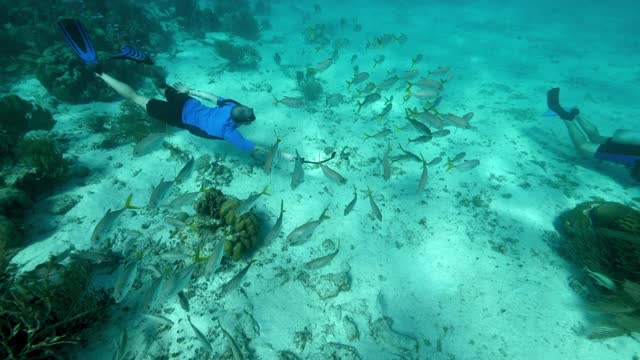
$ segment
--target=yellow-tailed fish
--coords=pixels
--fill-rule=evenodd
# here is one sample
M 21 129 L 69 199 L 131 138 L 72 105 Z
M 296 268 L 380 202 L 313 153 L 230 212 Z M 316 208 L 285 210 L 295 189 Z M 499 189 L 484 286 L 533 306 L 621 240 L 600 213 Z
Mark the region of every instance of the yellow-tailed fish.
M 113 223 L 125 210 L 130 209 L 140 209 L 137 206 L 131 205 L 132 197 L 131 193 L 127 198 L 127 199 L 123 208 L 115 211 L 108 210 L 101 220 L 97 223 L 92 233 L 91 238 L 91 244 L 94 245 L 100 240 L 102 233 L 108 231 Z

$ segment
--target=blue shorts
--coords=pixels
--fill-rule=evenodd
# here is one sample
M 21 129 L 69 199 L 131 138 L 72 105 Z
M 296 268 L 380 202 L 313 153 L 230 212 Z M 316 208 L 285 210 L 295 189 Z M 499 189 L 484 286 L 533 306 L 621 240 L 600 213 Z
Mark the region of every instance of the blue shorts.
M 615 143 L 611 137 L 607 141 L 599 146 L 594 156 L 597 159 L 623 164 L 628 166 L 632 166 L 639 162 L 640 162 L 640 145 Z

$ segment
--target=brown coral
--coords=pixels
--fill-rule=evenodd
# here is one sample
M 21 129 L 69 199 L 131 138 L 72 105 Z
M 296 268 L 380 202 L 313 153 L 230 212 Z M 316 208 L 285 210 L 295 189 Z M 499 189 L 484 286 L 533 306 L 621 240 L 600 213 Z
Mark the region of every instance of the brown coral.
M 225 196 L 219 189 L 212 189 L 206 191 L 195 205 L 197 213 L 204 216 L 208 216 L 221 221 L 223 225 L 228 227 L 228 237 L 224 245 L 225 255 L 235 260 L 239 259 L 256 247 L 260 228 L 258 220 L 253 212 L 249 212 L 237 217 L 236 210 L 241 202 L 235 198 Z
M 232 257 L 235 261 L 256 247 L 259 230 L 259 224 L 257 218 L 253 212 L 249 212 L 237 217 L 236 210 L 240 204 L 239 200 L 232 198 L 228 198 L 222 205 L 220 211 L 225 224 L 230 227 L 231 239 L 226 241 L 224 246 L 226 255 Z
M 614 337 L 640 331 L 640 211 L 618 203 L 599 201 L 594 201 L 581 204 L 561 216 L 562 228 L 575 261 L 578 265 L 609 279 L 615 284 L 614 288 L 603 289 L 592 277 L 592 293 L 590 297 L 592 309 L 607 315 L 591 327 L 588 337 L 594 339 Z

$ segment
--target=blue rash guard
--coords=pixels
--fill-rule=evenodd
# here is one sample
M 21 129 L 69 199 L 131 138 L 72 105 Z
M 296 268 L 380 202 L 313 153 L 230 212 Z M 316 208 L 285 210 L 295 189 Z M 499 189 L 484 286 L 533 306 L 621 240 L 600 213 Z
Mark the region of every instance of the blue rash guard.
M 233 103 L 224 103 L 224 98 L 218 98 L 217 107 L 208 107 L 204 105 L 196 99 L 190 99 L 184 105 L 182 112 L 182 122 L 189 131 L 196 135 L 208 138 L 214 138 L 227 140 L 236 146 L 244 150 L 249 151 L 253 149 L 256 144 L 244 138 L 237 130 L 237 124 L 231 119 L 231 110 L 237 105 Z
M 599 146 L 594 156 L 597 159 L 613 162 L 629 166 L 633 166 L 640 161 L 640 145 L 616 143 L 613 138 L 609 138 L 605 143 Z

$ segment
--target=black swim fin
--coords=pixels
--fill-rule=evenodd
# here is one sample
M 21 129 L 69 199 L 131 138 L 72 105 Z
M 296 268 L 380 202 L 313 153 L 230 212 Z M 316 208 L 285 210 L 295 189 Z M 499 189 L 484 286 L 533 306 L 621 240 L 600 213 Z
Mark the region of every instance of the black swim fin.
M 551 88 L 547 93 L 547 104 L 549 109 L 557 114 L 561 119 L 571 121 L 580 113 L 578 108 L 574 108 L 570 109 L 570 111 L 566 111 L 559 103 L 559 96 L 560 88 Z
M 121 51 L 117 54 L 112 56 L 110 59 L 127 59 L 132 60 L 139 63 L 143 63 L 153 65 L 153 61 L 149 55 L 149 54 L 129 46 L 124 46 Z
M 98 56 L 86 30 L 80 21 L 76 19 L 62 19 L 57 23 L 63 32 L 69 44 L 80 59 L 88 65 L 98 65 Z

